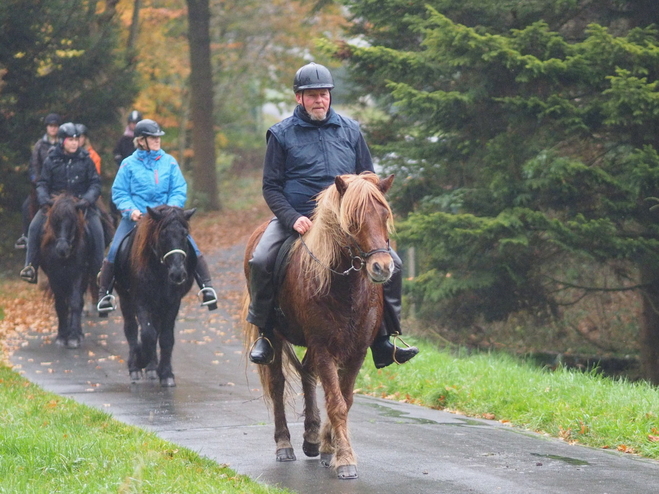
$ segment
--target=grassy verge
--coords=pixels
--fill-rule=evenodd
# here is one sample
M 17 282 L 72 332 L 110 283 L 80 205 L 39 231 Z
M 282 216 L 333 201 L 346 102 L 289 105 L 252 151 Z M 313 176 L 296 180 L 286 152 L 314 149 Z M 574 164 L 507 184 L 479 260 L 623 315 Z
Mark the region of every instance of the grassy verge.
M 186 449 L 160 439 L 152 433 L 120 423 L 106 414 L 64 398 L 45 392 L 5 367 L 0 367 L 0 492 L 15 493 L 137 493 L 276 493 L 285 491 L 258 484 L 226 467 Z
M 553 371 L 539 368 L 534 365 L 504 354 L 455 355 L 447 351 L 439 351 L 431 345 L 415 341 L 422 351 L 414 360 L 403 366 L 392 366 L 379 370 L 368 364 L 362 368 L 356 386 L 361 393 L 398 400 L 402 400 L 427 406 L 500 421 L 574 442 L 595 447 L 616 449 L 659 460 L 659 391 L 645 382 L 632 382 L 607 378 L 594 373 L 584 373 L 560 368 Z

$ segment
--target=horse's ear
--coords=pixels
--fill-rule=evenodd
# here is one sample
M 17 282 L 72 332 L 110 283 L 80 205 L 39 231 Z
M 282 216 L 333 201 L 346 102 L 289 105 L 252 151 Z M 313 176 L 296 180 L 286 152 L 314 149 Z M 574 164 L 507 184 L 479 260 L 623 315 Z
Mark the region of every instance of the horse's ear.
M 393 174 L 391 175 L 385 179 L 380 180 L 380 182 L 379 187 L 382 193 L 386 193 L 390 188 L 394 180 L 394 176 Z
M 195 212 L 196 212 L 197 208 L 191 208 L 193 209 L 186 210 L 184 211 L 184 215 L 187 221 L 188 220 L 189 220 Z
M 340 196 L 344 196 L 343 195 L 347 189 L 348 186 L 344 179 L 340 176 L 336 176 L 335 179 L 335 185 Z
M 159 221 L 161 218 L 162 220 L 162 214 L 148 206 L 147 207 L 147 211 L 150 216 L 156 221 Z

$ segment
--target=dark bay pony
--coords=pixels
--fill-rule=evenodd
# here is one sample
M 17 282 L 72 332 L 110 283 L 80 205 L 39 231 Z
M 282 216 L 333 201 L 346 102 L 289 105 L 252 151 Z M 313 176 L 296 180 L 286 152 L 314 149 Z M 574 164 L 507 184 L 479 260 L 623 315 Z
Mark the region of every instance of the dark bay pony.
M 174 345 L 174 327 L 182 298 L 189 292 L 193 282 L 197 259 L 194 250 L 188 241 L 189 219 L 196 211 L 163 205 L 155 208 L 147 208 L 147 213 L 139 220 L 134 232 L 126 238 L 118 253 L 115 265 L 116 287 L 124 320 L 124 330 L 129 346 L 128 366 L 131 382 L 141 380 L 142 370 L 146 369 L 148 378 L 153 379 L 159 378 L 162 386 L 171 387 L 176 385 L 171 363 L 171 358 Z M 160 359 L 156 350 L 160 344 Z
M 335 183 L 318 196 L 312 228 L 302 239 L 297 239 L 291 249 L 286 275 L 277 295 L 278 313 L 273 344 L 276 356 L 270 365 L 257 365 L 265 397 L 273 405 L 277 462 L 296 460 L 285 415 L 285 399 L 286 377 L 292 369 L 300 375 L 304 396 L 305 428 L 303 450 L 308 457 L 320 456 L 321 465 L 335 468 L 339 479 L 357 478 L 356 460 L 349 438 L 347 420 L 353 400 L 354 383 L 365 356 L 379 329 L 383 315 L 383 284 L 390 279 L 394 266 L 389 250 L 389 233 L 393 223 L 392 214 L 384 195 L 393 182 L 393 175 L 383 180 L 373 173 L 336 176 Z M 263 224 L 255 231 L 248 242 L 244 263 L 245 273 L 249 281 L 249 259 L 267 224 Z M 316 386 L 318 378 L 324 390 L 327 418 L 322 425 L 316 399 Z M 258 328 L 245 322 L 246 347 L 250 347 L 258 336 Z M 307 347 L 304 358 L 299 362 L 291 345 Z M 244 313 L 249 303 L 247 294 Z
M 94 287 L 99 266 L 93 266 L 93 254 L 90 235 L 86 232 L 86 225 L 84 213 L 78 206 L 78 199 L 72 195 L 62 194 L 55 198 L 53 203 L 46 215 L 46 220 L 42 234 L 39 254 L 41 267 L 48 278 L 50 290 L 54 298 L 58 322 L 58 333 L 55 344 L 72 348 L 79 348 L 83 338 L 81 323 L 85 291 L 91 283 Z

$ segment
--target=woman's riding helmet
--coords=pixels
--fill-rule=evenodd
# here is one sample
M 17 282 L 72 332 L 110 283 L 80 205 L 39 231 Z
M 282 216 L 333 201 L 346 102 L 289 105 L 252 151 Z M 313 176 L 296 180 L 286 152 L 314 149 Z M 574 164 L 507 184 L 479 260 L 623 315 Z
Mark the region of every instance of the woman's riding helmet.
M 145 119 L 138 122 L 134 130 L 134 137 L 143 137 L 147 136 L 158 137 L 166 134 L 161 130 L 160 126 L 153 120 L 149 119 Z
M 293 88 L 295 93 L 305 90 L 312 89 L 328 89 L 330 90 L 334 88 L 334 83 L 333 78 L 330 72 L 325 66 L 312 62 L 300 68 L 296 73 L 294 79 Z
M 68 122 L 61 125 L 58 130 L 57 135 L 58 138 L 63 140 L 69 137 L 79 137 L 79 133 L 77 129 L 75 124 L 71 122 Z
M 52 113 L 47 115 L 44 119 L 44 123 L 47 125 L 58 125 L 58 127 L 61 123 L 61 118 L 58 114 L 54 113 Z
M 136 123 L 142 120 L 143 118 L 142 113 L 136 110 L 132 110 L 128 116 L 127 121 L 129 123 Z

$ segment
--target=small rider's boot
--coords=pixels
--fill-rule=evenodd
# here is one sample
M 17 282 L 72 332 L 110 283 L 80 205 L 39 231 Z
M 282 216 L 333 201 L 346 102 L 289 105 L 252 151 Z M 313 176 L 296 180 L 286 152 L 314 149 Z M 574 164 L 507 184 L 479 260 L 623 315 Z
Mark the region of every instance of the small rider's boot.
M 252 346 L 249 353 L 249 358 L 251 362 L 262 365 L 267 365 L 273 362 L 274 356 L 273 338 L 274 336 L 273 328 L 268 324 L 265 328 L 259 328 L 260 333 L 259 337 Z
M 197 265 L 195 273 L 195 278 L 200 289 L 197 296 L 200 298 L 202 306 L 207 306 L 209 311 L 216 310 L 217 308 L 217 294 L 212 286 L 210 273 L 208 265 L 203 255 L 197 257 Z
M 25 281 L 32 284 L 36 284 L 38 280 L 38 276 L 37 272 L 39 268 L 31 264 L 27 264 L 20 272 L 20 278 Z
M 98 275 L 99 294 L 97 306 L 98 316 L 103 318 L 108 316 L 108 313 L 116 309 L 115 297 L 112 293 L 114 282 L 114 264 L 106 260 L 104 260 L 100 271 Z
M 407 344 L 400 337 L 401 332 L 400 319 L 400 300 L 394 295 L 389 294 L 385 285 L 384 296 L 383 318 L 379 333 L 376 337 L 371 347 L 374 363 L 376 368 L 382 368 L 394 363 L 401 364 L 406 362 L 419 353 L 418 348 Z M 398 347 L 397 340 L 401 341 L 406 347 Z M 389 340 L 389 336 L 394 336 L 394 344 Z

